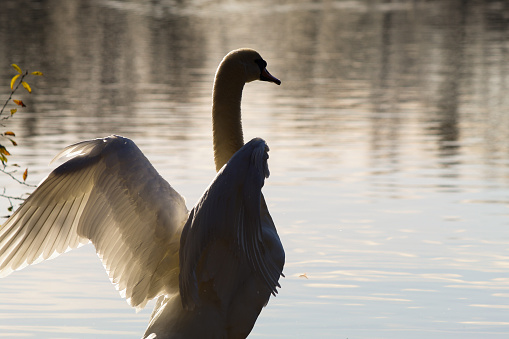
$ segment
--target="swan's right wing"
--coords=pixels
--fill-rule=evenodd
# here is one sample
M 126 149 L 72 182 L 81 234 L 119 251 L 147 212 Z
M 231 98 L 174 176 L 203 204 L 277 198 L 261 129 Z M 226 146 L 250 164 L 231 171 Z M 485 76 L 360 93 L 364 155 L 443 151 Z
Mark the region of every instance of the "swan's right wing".
M 40 185 L 0 229 L 0 276 L 5 276 L 13 271 L 55 256 L 91 241 L 109 274 L 111 280 L 132 306 L 140 308 L 149 300 L 159 295 L 178 292 L 178 252 L 181 231 L 188 215 L 184 200 L 156 171 L 145 156 L 131 140 L 117 136 L 87 141 L 69 146 L 56 157 L 68 156 L 72 158 L 55 169 Z
M 235 272 L 223 272 L 223 266 L 227 264 L 218 261 L 224 260 L 221 252 L 226 246 L 241 263 L 247 265 L 265 284 L 266 288 L 274 294 L 278 292 L 275 287 L 279 287 L 278 279 L 282 274 L 282 265 L 276 264 L 269 254 L 269 250 L 263 242 L 261 207 L 262 195 L 261 191 L 265 178 L 269 176 L 267 161 L 268 157 L 268 147 L 263 139 L 253 139 L 234 154 L 228 163 L 223 167 L 197 204 L 192 210 L 184 228 L 181 239 L 180 258 L 180 292 L 184 308 L 191 309 L 200 304 L 198 286 L 201 279 L 210 279 L 219 275 L 228 275 L 219 278 L 228 280 L 231 276 L 235 276 Z M 232 290 L 227 292 L 232 295 L 237 292 Z M 207 266 L 206 261 L 215 263 Z M 222 285 L 214 288 L 223 288 Z

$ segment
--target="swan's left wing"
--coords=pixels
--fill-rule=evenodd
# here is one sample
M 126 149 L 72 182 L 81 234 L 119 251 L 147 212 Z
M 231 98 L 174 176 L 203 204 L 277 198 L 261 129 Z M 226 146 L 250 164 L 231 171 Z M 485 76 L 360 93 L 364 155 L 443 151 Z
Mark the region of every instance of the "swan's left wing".
M 213 244 L 220 242 L 225 243 L 239 260 L 247 264 L 265 283 L 268 289 L 274 294 L 279 286 L 278 279 L 282 273 L 280 268 L 269 256 L 263 242 L 262 235 L 262 220 L 260 210 L 262 196 L 261 191 L 264 184 L 264 179 L 269 176 L 267 161 L 268 157 L 268 147 L 263 139 L 253 139 L 241 148 L 219 172 L 215 179 L 192 210 L 182 233 L 180 252 L 180 290 L 183 306 L 187 309 L 193 309 L 195 305 L 199 305 L 198 286 L 200 274 L 210 276 L 217 272 L 202 273 L 210 268 L 200 266 L 206 261 L 203 257 L 212 255 L 219 248 Z M 221 262 L 214 265 L 221 266 Z
M 187 217 L 187 211 L 184 200 L 156 171 L 145 156 L 131 140 L 116 135 L 107 138 L 85 141 L 68 147 L 56 157 L 68 156 L 72 158 L 55 169 L 40 185 L 23 204 L 0 228 L 0 277 L 25 266 L 55 257 L 62 253 L 91 241 L 108 272 L 111 280 L 131 305 L 139 308 L 158 295 L 178 292 L 178 253 L 181 231 Z

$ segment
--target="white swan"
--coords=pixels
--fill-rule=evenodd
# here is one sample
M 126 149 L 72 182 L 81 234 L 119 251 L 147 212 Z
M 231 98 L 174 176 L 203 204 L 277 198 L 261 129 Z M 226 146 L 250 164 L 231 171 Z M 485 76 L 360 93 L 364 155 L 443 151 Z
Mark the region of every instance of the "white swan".
M 269 174 L 267 163 L 268 148 L 262 139 L 253 139 L 244 146 L 240 116 L 240 102 L 244 83 L 259 79 L 280 84 L 279 80 L 267 73 L 266 63 L 255 50 L 241 49 L 229 53 L 222 61 L 216 74 L 213 93 L 213 125 L 214 151 L 217 175 L 194 208 L 188 212 L 183 198 L 162 178 L 131 140 L 117 136 L 81 142 L 67 147 L 55 158 L 72 157 L 52 172 L 0 229 L 0 276 L 53 257 L 92 241 L 112 281 L 131 306 L 141 308 L 152 298 L 159 297 L 143 338 L 245 338 L 250 332 L 261 310 L 276 291 L 284 263 L 284 251 L 261 192 L 264 180 Z

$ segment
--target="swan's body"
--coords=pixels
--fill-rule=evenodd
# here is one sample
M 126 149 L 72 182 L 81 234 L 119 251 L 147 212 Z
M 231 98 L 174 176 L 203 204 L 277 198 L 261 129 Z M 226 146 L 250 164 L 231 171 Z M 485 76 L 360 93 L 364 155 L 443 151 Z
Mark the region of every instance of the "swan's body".
M 116 287 L 133 307 L 142 308 L 151 299 L 159 297 L 144 338 L 245 338 L 250 332 L 262 308 L 276 291 L 284 262 L 284 252 L 261 191 L 265 179 L 269 174 L 267 163 L 268 148 L 262 139 L 254 139 L 244 146 L 240 118 L 240 101 L 244 83 L 258 79 L 280 83 L 265 70 L 265 61 L 253 50 L 244 49 L 228 53 L 218 69 L 214 86 L 213 109 L 214 150 L 216 168 L 219 172 L 196 206 L 189 212 L 182 197 L 160 176 L 131 140 L 117 136 L 85 141 L 68 147 L 56 157 L 72 157 L 52 172 L 0 229 L 0 276 L 52 257 L 91 241 Z

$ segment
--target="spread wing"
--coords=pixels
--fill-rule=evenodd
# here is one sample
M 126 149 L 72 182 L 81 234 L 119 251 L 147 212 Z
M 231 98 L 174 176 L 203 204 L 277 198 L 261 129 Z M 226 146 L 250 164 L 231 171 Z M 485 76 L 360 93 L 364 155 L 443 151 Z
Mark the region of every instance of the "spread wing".
M 67 156 L 72 158 L 54 170 L 0 229 L 0 276 L 5 276 L 13 271 L 58 255 L 92 241 L 112 281 L 132 306 L 139 308 L 144 307 L 148 300 L 162 294 L 178 293 L 178 256 L 180 235 L 188 214 L 184 199 L 160 176 L 136 145 L 129 139 L 117 136 L 86 141 L 67 147 L 56 158 Z
M 281 272 L 281 268 L 272 259 L 263 241 L 261 208 L 262 196 L 261 190 L 264 184 L 264 179 L 269 176 L 267 162 L 268 156 L 266 143 L 261 139 L 253 139 L 239 150 L 221 170 L 200 200 L 192 210 L 182 233 L 180 253 L 180 290 L 183 306 L 189 310 L 200 304 L 198 286 L 200 280 L 213 278 L 231 280 L 241 268 L 234 265 L 230 266 L 231 271 L 225 268 L 231 257 L 238 258 L 239 262 L 259 276 L 269 291 L 275 294 Z M 229 285 L 229 294 L 236 293 L 236 289 Z M 214 288 L 224 288 L 218 284 Z

